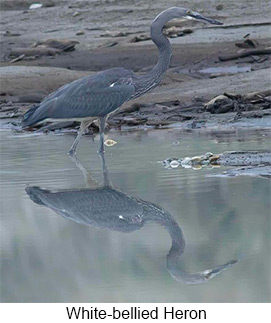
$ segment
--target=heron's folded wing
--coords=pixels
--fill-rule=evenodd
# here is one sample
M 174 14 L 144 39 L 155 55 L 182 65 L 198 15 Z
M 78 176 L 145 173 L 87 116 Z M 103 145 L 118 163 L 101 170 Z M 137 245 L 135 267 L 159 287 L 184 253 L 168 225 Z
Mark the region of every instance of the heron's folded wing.
M 130 99 L 135 90 L 134 86 L 130 84 L 118 84 L 110 87 L 98 88 L 93 88 L 86 91 L 83 91 L 79 89 L 75 90 L 71 95 L 64 94 L 50 101 L 46 110 L 47 118 L 78 118 L 103 116 L 115 110 L 125 102 Z
M 78 79 L 70 83 L 64 85 L 55 91 L 46 96 L 41 103 L 43 104 L 64 94 L 71 96 L 74 92 L 75 94 L 79 90 L 85 92 L 92 89 L 97 89 L 107 87 L 121 78 L 127 77 L 132 73 L 124 68 L 113 68 L 101 72 Z
M 56 119 L 83 118 L 87 117 L 102 116 L 115 110 L 119 107 L 126 101 L 130 99 L 135 90 L 133 85 L 131 83 L 131 72 L 124 69 L 111 69 L 101 73 L 83 78 L 75 81 L 64 86 L 48 96 L 37 106 L 31 109 L 25 114 L 22 122 L 22 126 L 28 126 L 39 122 L 46 119 Z

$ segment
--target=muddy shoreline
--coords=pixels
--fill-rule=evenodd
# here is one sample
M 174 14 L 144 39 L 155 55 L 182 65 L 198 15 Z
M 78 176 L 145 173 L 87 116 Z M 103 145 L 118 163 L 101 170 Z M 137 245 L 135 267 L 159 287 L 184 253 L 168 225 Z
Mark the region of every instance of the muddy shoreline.
M 260 9 L 254 4 L 241 1 L 236 4 L 228 0 L 223 6 L 218 4 L 211 8 L 205 4 L 201 4 L 198 11 L 207 13 L 212 17 L 221 20 L 225 25 L 216 27 L 188 21 L 172 21 L 165 30 L 173 46 L 173 56 L 170 67 L 160 85 L 152 92 L 136 100 L 126 103 L 109 119 L 108 127 L 137 129 L 142 127 L 163 128 L 175 126 L 185 130 L 231 129 L 242 128 L 267 129 L 271 126 L 270 91 L 271 56 L 269 50 L 271 43 L 270 32 L 270 22 L 266 10 Z M 111 1 L 103 3 L 95 1 L 41 1 L 43 7 L 39 9 L 29 10 L 30 1 L 11 0 L 1 2 L 3 18 L 1 25 L 1 74 L 0 109 L 1 127 L 19 130 L 20 119 L 23 113 L 33 104 L 37 104 L 48 94 L 64 84 L 86 75 L 112 67 L 121 66 L 139 73 L 146 73 L 155 64 L 157 57 L 157 50 L 149 38 L 149 25 L 155 15 L 168 6 L 163 0 L 155 4 L 149 1 L 135 5 L 130 1 Z M 221 95 L 228 94 L 241 97 L 256 92 L 261 96 L 246 103 L 227 97 L 231 102 L 217 102 L 216 112 L 206 108 L 209 101 Z M 45 127 L 46 131 L 78 128 L 78 123 L 61 123 L 58 125 Z M 62 46 L 64 42 L 71 41 L 73 46 L 52 48 L 52 38 Z M 194 9 L 199 5 L 196 1 L 182 4 Z M 93 124 L 89 129 L 90 133 L 97 132 L 97 125 Z M 178 4 L 173 1 L 172 5 Z

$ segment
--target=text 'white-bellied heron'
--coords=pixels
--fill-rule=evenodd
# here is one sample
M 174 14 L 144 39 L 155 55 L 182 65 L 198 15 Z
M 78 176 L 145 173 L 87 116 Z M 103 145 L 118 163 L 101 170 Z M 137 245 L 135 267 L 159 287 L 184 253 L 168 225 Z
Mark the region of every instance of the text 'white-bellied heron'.
M 100 152 L 104 152 L 104 132 L 107 118 L 109 114 L 116 110 L 125 102 L 143 95 L 158 85 L 167 69 L 169 65 L 172 54 L 172 50 L 169 40 L 163 35 L 162 30 L 165 24 L 169 21 L 175 18 L 184 18 L 200 20 L 219 25 L 223 24 L 211 18 L 206 18 L 199 14 L 188 9 L 177 7 L 172 7 L 160 13 L 154 20 L 151 25 L 151 36 L 152 40 L 156 45 L 159 51 L 159 56 L 157 64 L 146 74 L 142 76 L 135 75 L 132 71 L 121 68 L 111 68 L 93 75 L 81 78 L 63 86 L 56 91 L 47 96 L 40 104 L 29 109 L 23 116 L 22 125 L 23 128 L 48 121 L 57 121 L 72 120 L 81 122 L 80 129 L 76 138 L 69 152 L 72 156 L 75 153 L 79 140 L 86 129 L 93 119 L 99 119 L 100 123 Z

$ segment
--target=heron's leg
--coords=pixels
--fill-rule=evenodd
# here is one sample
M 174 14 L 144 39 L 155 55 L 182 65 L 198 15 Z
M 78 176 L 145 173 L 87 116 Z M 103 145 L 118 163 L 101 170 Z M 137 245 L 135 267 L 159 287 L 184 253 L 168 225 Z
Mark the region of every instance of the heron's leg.
M 105 158 L 104 156 L 104 152 L 100 152 L 99 154 L 101 159 L 101 163 L 103 175 L 104 184 L 102 185 L 107 186 L 111 185 L 110 184 L 109 176 L 108 171 L 106 164 Z
M 100 185 L 98 183 L 93 177 L 90 173 L 90 172 L 86 170 L 86 169 L 79 159 L 75 156 L 77 155 L 71 155 L 70 157 L 75 164 L 80 170 L 83 174 L 86 187 L 91 188 L 96 188 Z
M 101 155 L 104 151 L 104 134 L 106 122 L 107 117 L 105 116 L 101 117 L 100 118 L 100 144 L 99 151 L 98 151 Z
M 78 144 L 81 138 L 84 133 L 85 129 L 91 124 L 93 119 L 86 119 L 88 120 L 83 120 L 80 125 L 80 129 L 79 130 L 77 136 L 72 145 L 68 153 L 68 154 L 72 156 L 74 155 Z

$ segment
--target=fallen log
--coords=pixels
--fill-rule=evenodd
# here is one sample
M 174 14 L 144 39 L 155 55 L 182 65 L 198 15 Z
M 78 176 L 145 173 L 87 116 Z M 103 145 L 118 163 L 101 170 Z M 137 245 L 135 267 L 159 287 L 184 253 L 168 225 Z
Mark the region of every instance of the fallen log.
M 221 55 L 218 57 L 220 61 L 225 61 L 232 60 L 249 56 L 254 55 L 267 55 L 271 54 L 271 48 L 265 48 L 263 49 L 256 49 L 246 50 L 239 53 L 227 55 Z
M 28 56 L 54 56 L 58 54 L 60 54 L 61 50 L 55 48 L 51 48 L 47 47 L 48 48 L 42 47 L 37 47 L 35 48 L 16 48 L 11 51 L 10 55 L 11 57 L 15 57 L 23 55 Z

